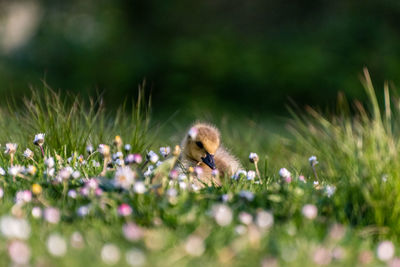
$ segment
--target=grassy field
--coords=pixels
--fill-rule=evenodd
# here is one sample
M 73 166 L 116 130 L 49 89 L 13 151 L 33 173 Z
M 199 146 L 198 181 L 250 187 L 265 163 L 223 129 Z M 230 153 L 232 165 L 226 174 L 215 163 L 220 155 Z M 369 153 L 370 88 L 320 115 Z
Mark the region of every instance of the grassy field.
M 123 107 L 117 112 L 107 112 L 101 100 L 85 101 L 73 96 L 63 97 L 47 88 L 35 91 L 22 103 L 12 103 L 0 110 L 0 142 L 4 152 L 0 153 L 0 199 L 0 261 L 5 265 L 62 266 L 314 266 L 322 265 L 345 266 L 400 266 L 398 255 L 400 202 L 399 152 L 400 103 L 398 98 L 390 96 L 388 88 L 374 90 L 367 71 L 363 83 L 371 103 L 364 107 L 360 103 L 348 104 L 343 97 L 339 97 L 336 110 L 325 114 L 310 108 L 304 111 L 294 110 L 292 118 L 276 124 L 267 119 L 258 121 L 244 119 L 222 118 L 213 122 L 221 129 L 224 145 L 239 157 L 245 169 L 236 178 L 226 177 L 222 186 L 197 189 L 190 184 L 197 175 L 188 171 L 176 177 L 166 172 L 164 176 L 164 186 L 159 187 L 150 181 L 160 161 L 174 156 L 172 152 L 190 126 L 173 120 L 161 122 L 151 120 L 150 106 L 142 88 L 131 112 Z M 255 165 L 248 160 L 251 152 L 257 153 L 261 179 L 254 176 Z M 172 148 L 167 156 L 159 152 L 160 146 Z M 383 105 L 379 105 L 375 92 L 384 95 Z M 158 157 L 146 157 L 150 150 L 156 151 Z M 113 162 L 104 168 L 104 161 Z

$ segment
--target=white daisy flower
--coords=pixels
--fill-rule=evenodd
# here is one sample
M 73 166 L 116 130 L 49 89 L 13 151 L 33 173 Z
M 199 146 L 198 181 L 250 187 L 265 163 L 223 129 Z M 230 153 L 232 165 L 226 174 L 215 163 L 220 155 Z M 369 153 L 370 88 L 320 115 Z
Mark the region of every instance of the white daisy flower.
M 291 177 L 291 173 L 285 168 L 281 168 L 279 171 L 279 175 L 283 178 L 287 178 Z
M 32 159 L 34 154 L 33 151 L 32 151 L 28 148 L 24 151 L 23 156 L 29 159 Z
M 67 251 L 67 244 L 65 240 L 61 235 L 57 233 L 52 233 L 48 238 L 46 244 L 48 250 L 50 254 L 56 257 L 61 257 L 65 255 Z
M 90 144 L 86 146 L 86 151 L 88 154 L 92 154 L 94 151 L 94 149 L 92 145 Z
M 100 144 L 98 148 L 99 153 L 103 155 L 104 157 L 108 157 L 110 154 L 110 148 L 109 146 L 104 144 Z
M 251 163 L 257 163 L 259 160 L 259 155 L 258 157 L 257 153 L 255 153 L 251 152 L 249 156 L 249 159 Z
M 256 172 L 251 170 L 247 172 L 247 180 L 254 180 L 256 176 Z
M 45 164 L 48 168 L 53 168 L 55 164 L 55 161 L 53 157 L 48 157 L 50 158 L 45 158 L 44 162 Z
M 312 156 L 308 159 L 311 166 L 316 166 L 314 165 L 318 164 L 317 157 L 316 156 Z
M 120 169 L 119 167 L 115 173 L 114 182 L 114 184 L 117 186 L 126 189 L 130 189 L 132 186 L 135 180 L 135 172 L 132 171 L 130 167 L 120 167 Z
M 7 143 L 6 146 L 5 153 L 8 154 L 12 154 L 16 152 L 18 145 L 15 143 Z
M 226 226 L 230 224 L 233 218 L 233 214 L 231 209 L 229 206 L 222 204 L 217 204 L 213 206 L 212 211 L 213 216 L 217 224 L 221 226 Z
M 147 155 L 148 160 L 154 164 L 155 163 L 159 160 L 159 156 L 153 151 L 149 151 Z
M 377 248 L 377 254 L 378 258 L 382 261 L 388 261 L 393 258 L 393 257 L 395 253 L 395 248 L 392 242 L 387 240 L 385 241 L 380 242 Z
M 169 146 L 165 147 L 161 147 L 160 150 L 160 154 L 164 157 L 166 157 L 170 154 L 171 150 Z
M 316 206 L 312 204 L 307 204 L 303 206 L 302 211 L 303 216 L 307 218 L 308 219 L 312 220 L 316 218 L 318 213 L 318 210 Z
M 19 175 L 24 169 L 23 167 L 19 165 L 14 165 L 16 166 L 12 166 L 8 169 L 8 173 L 12 176 L 14 177 L 15 176 Z
M 113 265 L 117 263 L 120 259 L 120 251 L 118 247 L 116 245 L 112 244 L 105 244 L 102 249 L 101 252 L 101 258 L 105 264 Z
M 39 146 L 43 145 L 45 137 L 45 134 L 43 133 L 38 133 L 40 134 L 36 134 L 33 142 L 34 144 Z
M 137 181 L 134 185 L 134 191 L 138 194 L 142 194 L 146 192 L 146 187 L 144 183 L 145 182 L 139 181 Z

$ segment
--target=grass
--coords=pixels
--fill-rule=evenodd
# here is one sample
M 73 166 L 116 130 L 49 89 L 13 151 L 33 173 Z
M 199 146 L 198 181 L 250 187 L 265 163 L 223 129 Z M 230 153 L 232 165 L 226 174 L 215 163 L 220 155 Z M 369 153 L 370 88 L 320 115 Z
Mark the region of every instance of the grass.
M 142 86 L 130 112 L 123 106 L 117 113 L 108 112 L 100 100 L 85 101 L 76 96 L 64 97 L 46 87 L 41 91 L 36 91 L 19 106 L 14 104 L 0 110 L 0 143 L 18 142 L 14 165 L 34 165 L 38 171 L 34 174 L 22 173 L 16 176 L 8 173 L 0 179 L 0 185 L 4 192 L 0 208 L 0 232 L 0 262 L 11 264 L 13 248 L 21 258 L 25 254 L 9 226 L 4 222 L 7 215 L 26 221 L 31 228 L 29 237 L 20 241 L 30 249 L 29 263 L 36 266 L 108 266 L 107 262 L 120 266 L 136 265 L 159 266 L 284 265 L 297 266 L 332 265 L 343 266 L 395 264 L 397 259 L 386 259 L 383 252 L 389 252 L 380 242 L 387 240 L 398 246 L 400 230 L 398 220 L 400 211 L 399 152 L 400 106 L 399 98 L 389 96 L 389 89 L 385 85 L 383 109 L 379 104 L 369 74 L 365 69 L 363 83 L 371 103 L 366 107 L 356 101 L 352 106 L 340 96 L 337 111 L 326 114 L 309 107 L 305 113 L 296 111 L 288 122 L 288 128 L 277 130 L 266 123 L 225 118 L 215 123 L 221 128 L 224 144 L 238 156 L 247 170 L 255 168 L 247 159 L 250 152 L 258 152 L 262 184 L 242 178 L 235 180 L 228 177 L 221 187 L 211 187 L 196 191 L 181 188 L 175 180 L 160 188 L 156 189 L 142 173 L 148 168 L 142 163 L 129 166 L 136 174 L 136 180 L 146 183 L 146 193 L 116 189 L 106 181 L 114 180 L 116 165 L 110 167 L 105 177 L 99 178 L 102 195 L 92 179 L 100 176 L 103 158 L 98 152 L 89 155 L 85 150 L 86 145 L 109 144 L 113 154 L 119 149 L 112 145 L 114 136 L 120 135 L 123 141 L 132 145 L 131 153 L 140 153 L 144 156 L 151 149 L 157 152 L 159 145 L 175 146 L 189 126 L 175 123 L 172 127 L 151 121 L 150 107 Z M 46 157 L 56 157 L 54 177 L 42 157 L 39 148 L 32 143 L 34 135 L 40 132 L 46 133 L 44 146 Z M 45 217 L 34 218 L 32 211 L 35 206 L 48 213 L 51 206 L 61 213 L 60 220 L 53 224 Z M 33 184 L 39 184 L 42 192 L 33 195 L 32 200 L 16 203 L 16 192 L 33 189 Z M 0 165 L 7 171 L 10 166 L 10 154 L 0 153 Z M 279 175 L 279 170 L 284 167 L 291 172 L 291 183 L 286 182 Z M 122 216 L 118 211 L 124 202 L 132 208 L 132 213 Z M 70 168 L 80 173 L 80 177 L 59 178 Z M 24 158 L 22 154 L 26 146 L 35 152 L 34 160 Z M 313 154 L 320 162 L 312 168 L 307 159 Z M 55 233 L 61 236 L 61 241 L 48 244 Z M 77 196 L 71 198 L 71 190 L 76 190 Z M 76 236 L 81 236 L 83 241 L 78 243 Z M 59 255 L 50 248 L 59 248 Z M 299 176 L 304 176 L 306 182 L 300 181 Z M 122 230 L 131 229 L 130 235 Z M 65 241 L 66 251 L 61 250 Z M 71 236 L 75 236 L 74 242 L 70 242 Z

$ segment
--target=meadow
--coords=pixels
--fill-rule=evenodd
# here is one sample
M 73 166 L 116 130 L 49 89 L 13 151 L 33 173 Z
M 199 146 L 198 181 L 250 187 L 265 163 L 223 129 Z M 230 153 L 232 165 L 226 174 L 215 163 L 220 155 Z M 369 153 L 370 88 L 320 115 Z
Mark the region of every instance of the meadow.
M 310 108 L 291 110 L 292 116 L 277 128 L 262 120 L 224 118 L 213 122 L 221 129 L 223 142 L 242 162 L 244 169 L 232 177 L 225 177 L 222 187 L 198 188 L 191 183 L 196 177 L 195 169 L 179 174 L 163 169 L 161 186 L 151 180 L 161 161 L 179 155 L 179 142 L 190 126 L 152 120 L 149 98 L 142 87 L 130 110 L 123 104 L 117 112 L 107 111 L 101 98 L 86 101 L 77 96 L 56 93 L 47 87 L 31 91 L 22 103 L 12 102 L 0 109 L 0 141 L 2 150 L 0 154 L 0 240 L 0 261 L 2 265 L 23 266 L 296 266 L 400 266 L 399 241 L 400 189 L 399 160 L 400 100 L 392 95 L 387 85 L 375 90 L 366 69 L 362 81 L 369 101 L 365 106 L 359 102 L 349 103 L 339 94 L 336 110 L 322 111 Z M 255 173 L 257 164 L 261 177 Z

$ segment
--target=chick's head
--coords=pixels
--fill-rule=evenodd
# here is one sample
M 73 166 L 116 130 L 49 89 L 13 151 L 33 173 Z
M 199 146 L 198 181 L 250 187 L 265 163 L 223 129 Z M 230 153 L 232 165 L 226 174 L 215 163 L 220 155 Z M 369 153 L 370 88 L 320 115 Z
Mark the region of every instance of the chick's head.
M 202 162 L 209 166 L 210 168 L 215 169 L 214 157 L 213 157 L 215 153 L 219 147 L 220 143 L 220 134 L 218 130 L 214 127 L 210 125 L 200 123 L 195 125 L 191 127 L 185 139 L 184 144 L 184 152 L 186 156 L 198 162 Z

